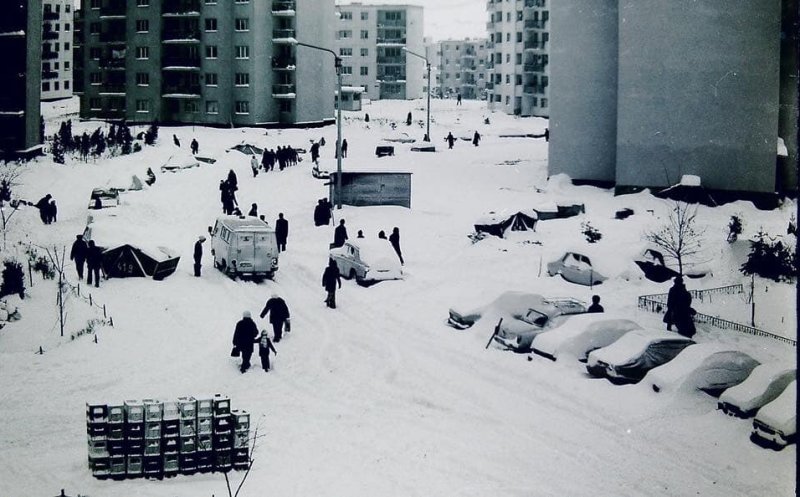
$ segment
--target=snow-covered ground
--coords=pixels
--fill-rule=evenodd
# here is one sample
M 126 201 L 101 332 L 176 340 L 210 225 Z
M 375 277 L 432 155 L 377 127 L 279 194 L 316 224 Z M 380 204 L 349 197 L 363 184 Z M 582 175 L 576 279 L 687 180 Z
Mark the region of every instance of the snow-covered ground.
M 303 148 L 323 136 L 322 164 L 332 170 L 336 127 L 307 130 L 213 129 L 195 127 L 161 128 L 158 144 L 137 154 L 87 164 L 71 161 L 61 166 L 44 157 L 26 168 L 14 193 L 31 202 L 50 192 L 59 203 L 58 223 L 44 227 L 33 207 L 17 212 L 10 226 L 4 257 L 23 253 L 16 241 L 47 247 L 68 247 L 85 225 L 90 191 L 111 179 L 154 169 L 158 181 L 145 191 L 125 193 L 114 214 L 125 229 L 182 254 L 177 272 L 165 280 L 111 279 L 91 291 L 93 302 L 105 305 L 115 324 L 70 340 L 96 312 L 74 296 L 70 301 L 66 337 L 59 336 L 54 283 L 34 275 L 29 299 L 14 299 L 24 318 L 0 330 L 0 496 L 55 495 L 60 489 L 91 496 L 167 497 L 227 494 L 222 474 L 202 474 L 162 480 L 96 480 L 88 470 L 84 403 L 224 393 L 262 425 L 253 468 L 241 495 L 486 496 L 574 495 L 653 496 L 787 496 L 795 493 L 796 445 L 775 453 L 749 442 L 751 424 L 716 412 L 716 400 L 702 393 L 690 398 L 658 395 L 638 385 L 622 387 L 587 377 L 580 363 L 551 361 L 484 347 L 495 322 L 482 321 L 462 332 L 444 325 L 451 304 L 484 304 L 508 289 L 589 300 L 596 292 L 607 311 L 626 315 L 646 327 L 663 327 L 658 316 L 637 310 L 637 295 L 666 292 L 670 286 L 641 279 L 631 258 L 642 248 L 642 232 L 664 221 L 670 205 L 646 193 L 616 197 L 609 190 L 572 186 L 564 177 L 547 178 L 547 144 L 541 139 L 498 138 L 511 128 L 539 134 L 548 125 L 545 119 L 521 119 L 486 111 L 482 102 L 433 101 L 431 131 L 437 153 L 411 153 L 410 145 L 396 144 L 396 156 L 375 159 L 374 147 L 397 131 L 423 137 L 424 102 L 377 102 L 347 116 L 343 126 L 350 150 L 343 167 L 394 168 L 412 172 L 412 207 L 345 207 L 334 216 L 345 220 L 351 237 L 361 228 L 368 237 L 400 227 L 406 278 L 365 288 L 345 280 L 334 310 L 326 308 L 320 281 L 334 227 L 313 227 L 313 207 L 328 191 L 323 181 L 312 178 L 308 157 L 296 167 L 251 177 L 247 155 L 224 150 L 244 140 L 271 147 L 288 144 Z M 192 245 L 220 213 L 218 184 L 232 168 L 239 176 L 238 200 L 243 207 L 255 202 L 272 223 L 282 211 L 290 223 L 289 245 L 273 282 L 232 281 L 211 267 L 207 243 L 202 278 L 192 277 Z M 725 241 L 727 221 L 735 213 L 745 220 L 744 240 L 761 227 L 773 234 L 783 233 L 796 202 L 767 213 L 741 202 L 712 209 L 699 206 L 698 221 L 707 227 L 705 245 L 713 276 L 687 282 L 690 290 L 750 282 L 736 271 L 742 259 Z M 244 310 L 259 312 L 272 291 L 284 296 L 292 313 L 292 331 L 279 345 L 274 370 L 267 375 L 257 366 L 242 376 L 229 352 L 233 328 Z M 506 239 L 488 238 L 473 244 L 468 237 L 474 221 L 491 210 L 526 208 L 553 201 L 586 204 L 586 214 L 573 218 L 540 222 L 536 232 L 516 232 Z M 545 266 L 571 246 L 586 250 L 611 279 L 591 290 L 547 275 Z M 756 281 L 760 288 L 769 285 L 768 296 L 756 296 L 757 316 L 781 316 L 759 323 L 772 332 L 796 338 L 794 286 Z M 733 343 L 760 361 L 795 360 L 796 348 L 776 341 L 700 326 L 695 340 Z M 185 146 L 196 136 L 201 154 L 219 161 L 176 173 L 160 173 L 159 168 L 175 150 L 173 132 Z M 443 140 L 448 131 L 467 138 L 476 129 L 484 136 L 478 149 L 460 139 L 450 151 Z M 604 235 L 599 243 L 589 246 L 580 231 L 587 220 Z M 49 135 L 69 105 L 45 110 Z M 614 212 L 628 206 L 636 212 L 627 220 L 614 220 Z M 750 318 L 745 304 L 734 304 L 733 319 Z M 74 130 L 95 128 L 97 123 L 74 123 Z M 409 110 L 416 121 L 410 128 L 403 123 Z M 76 284 L 71 265 L 66 274 Z

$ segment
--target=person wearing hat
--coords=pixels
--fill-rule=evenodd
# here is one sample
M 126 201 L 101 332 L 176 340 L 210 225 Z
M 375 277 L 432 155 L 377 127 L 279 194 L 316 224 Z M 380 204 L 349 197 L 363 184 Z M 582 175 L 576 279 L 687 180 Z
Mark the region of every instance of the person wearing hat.
M 274 341 L 276 343 L 280 342 L 285 323 L 286 331 L 290 332 L 290 313 L 287 305 L 284 300 L 276 294 L 274 292 L 259 315 L 262 319 L 269 313 L 270 315 L 269 320 L 273 327 Z
M 692 296 L 685 286 L 681 275 L 675 277 L 673 286 L 669 290 L 667 301 L 667 309 L 663 320 L 667 326 L 667 330 L 672 330 L 672 325 L 676 325 L 678 333 L 691 338 L 695 332 L 694 325 L 691 314 L 691 308 Z
M 265 372 L 269 372 L 270 368 L 270 361 L 269 357 L 270 353 L 270 350 L 277 355 L 277 352 L 273 345 L 272 341 L 270 340 L 269 335 L 266 329 L 263 329 L 260 336 L 258 341 L 259 345 L 259 354 L 261 361 L 261 365 Z
M 242 358 L 242 363 L 240 369 L 241 373 L 244 373 L 251 367 L 250 360 L 254 350 L 254 344 L 257 340 L 259 336 L 259 332 L 255 323 L 252 319 L 250 311 L 244 311 L 242 319 L 237 322 L 233 338 L 233 348 L 238 351 Z
M 201 277 L 201 261 L 203 252 L 202 245 L 207 239 L 203 236 L 199 236 L 199 237 L 194 246 L 194 277 Z

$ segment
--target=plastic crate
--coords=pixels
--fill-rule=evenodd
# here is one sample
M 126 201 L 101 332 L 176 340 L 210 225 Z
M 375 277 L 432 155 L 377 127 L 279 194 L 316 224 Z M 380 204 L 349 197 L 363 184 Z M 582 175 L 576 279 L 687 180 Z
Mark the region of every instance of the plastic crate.
M 110 473 L 110 457 L 104 457 L 102 458 L 95 458 L 90 461 L 90 468 L 92 472 L 93 476 L 100 478 L 108 477 Z
M 213 443 L 211 435 L 197 435 L 197 451 L 211 451 L 213 448 Z
M 88 445 L 88 456 L 90 461 L 94 459 L 108 458 L 110 455 L 108 451 L 107 440 L 89 440 Z
M 214 435 L 213 440 L 213 444 L 214 450 L 229 450 L 233 448 L 234 442 L 234 436 L 231 432 L 230 434 L 224 434 Z
M 87 424 L 87 435 L 90 440 L 104 440 L 108 438 L 108 425 L 105 423 L 101 423 L 97 423 Z
M 249 448 L 242 448 L 240 449 L 233 449 L 233 465 L 234 469 L 246 469 L 249 465 L 250 461 L 249 456 Z
M 178 453 L 180 445 L 179 444 L 180 439 L 176 437 L 170 438 L 161 438 L 162 454 L 174 453 Z
M 219 451 L 214 453 L 214 470 L 226 471 L 232 469 L 232 451 L 228 450 L 229 451 Z
M 249 432 L 245 432 L 236 432 L 234 435 L 234 439 L 233 446 L 235 449 L 240 448 L 245 448 L 249 447 Z
M 144 422 L 135 422 L 133 423 L 125 423 L 125 439 L 144 439 Z
M 162 426 L 161 422 L 145 422 L 144 427 L 145 439 L 156 439 L 161 438 L 162 434 Z
M 126 458 L 126 471 L 128 475 L 134 476 L 141 475 L 143 471 L 143 457 L 140 455 L 128 455 Z
M 196 436 L 190 436 L 186 437 L 180 437 L 180 453 L 194 453 L 197 449 L 197 440 Z
M 214 403 L 213 399 L 197 399 L 196 403 L 197 413 L 197 418 L 209 417 L 213 416 L 214 412 Z
M 124 424 L 121 423 L 117 424 L 113 424 L 109 423 L 108 425 L 108 436 L 107 434 L 109 440 L 123 440 L 125 437 L 125 433 Z
M 144 407 L 142 402 L 134 400 L 127 400 L 123 402 L 125 413 L 125 418 L 128 423 L 136 423 L 144 421 Z
M 149 456 L 145 455 L 143 459 L 143 473 L 148 476 L 160 476 L 162 472 L 163 468 L 163 457 L 159 455 Z
M 229 433 L 233 432 L 233 420 L 232 416 L 228 415 L 221 415 L 223 416 L 213 417 L 213 430 L 215 434 L 220 433 Z
M 124 456 L 126 448 L 126 444 L 124 440 L 109 440 L 107 443 L 108 452 L 111 457 L 115 457 Z
M 163 417 L 163 403 L 159 401 L 151 399 L 145 399 L 143 402 L 144 407 L 144 411 L 145 421 L 150 422 L 158 421 L 162 421 Z
M 126 474 L 126 461 L 125 457 L 121 455 L 122 456 L 112 456 L 109 460 L 109 474 L 112 476 L 121 476 Z
M 177 474 L 179 470 L 179 459 L 178 454 L 164 454 L 163 459 L 163 471 L 165 475 L 173 474 Z
M 167 437 L 174 436 L 178 436 L 180 432 L 180 424 L 181 422 L 178 418 L 173 420 L 166 420 L 162 422 L 162 436 Z
M 188 436 L 193 436 L 197 434 L 197 419 L 182 419 L 180 422 L 179 434 L 183 437 Z
M 197 404 L 197 400 L 193 397 L 179 397 L 178 400 L 178 405 L 180 412 L 180 418 L 183 420 L 196 420 L 198 413 Z
M 197 434 L 209 434 L 213 433 L 213 418 L 198 418 L 197 423 Z
M 214 465 L 214 453 L 211 451 L 198 451 L 196 454 L 196 466 L 197 470 L 202 472 L 211 471 Z
M 230 414 L 231 408 L 230 399 L 226 396 L 219 394 L 215 394 L 213 400 L 213 410 L 214 416 L 226 416 Z
M 125 412 L 124 405 L 107 405 L 108 411 L 107 415 L 108 419 L 108 423 L 115 424 L 120 424 L 125 422 Z
M 185 474 L 191 474 L 197 470 L 197 461 L 195 453 L 181 453 L 179 456 L 179 463 L 180 471 Z
M 245 411 L 241 410 L 234 410 L 231 412 L 233 419 L 234 427 L 236 431 L 250 430 L 250 414 Z
M 127 439 L 125 445 L 125 450 L 126 454 L 131 455 L 143 455 L 145 448 L 145 443 L 143 439 Z
M 163 415 L 162 419 L 165 421 L 170 420 L 177 420 L 181 418 L 181 413 L 179 409 L 179 405 L 177 401 L 164 401 L 163 404 Z
M 103 404 L 92 404 L 86 403 L 86 409 L 87 423 L 107 423 L 108 419 L 108 409 L 107 405 Z
M 161 454 L 161 439 L 146 439 L 144 446 L 144 456 L 153 456 Z

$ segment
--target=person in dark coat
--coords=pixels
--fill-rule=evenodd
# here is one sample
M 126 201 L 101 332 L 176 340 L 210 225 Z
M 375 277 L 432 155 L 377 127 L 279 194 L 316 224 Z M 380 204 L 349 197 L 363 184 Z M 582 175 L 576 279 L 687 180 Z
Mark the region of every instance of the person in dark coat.
M 233 170 L 234 169 L 231 169 L 228 174 L 227 181 L 231 190 L 234 192 L 238 190 L 238 181 L 237 176 Z
M 603 313 L 604 309 L 600 302 L 600 296 L 596 295 L 592 295 L 592 303 L 587 310 L 587 313 Z
M 258 217 L 258 208 L 256 203 L 252 203 L 251 208 L 248 213 L 248 216 L 254 217 Z
M 348 237 L 344 219 L 340 219 L 339 226 L 335 227 L 334 236 L 333 247 L 339 247 L 343 246 Z
M 460 93 L 458 93 L 457 96 L 457 104 L 455 105 L 462 105 L 462 97 Z
M 342 157 L 345 158 L 347 157 L 348 145 L 348 143 L 346 139 L 343 139 L 341 146 L 342 153 Z
M 195 138 L 194 137 L 190 145 L 192 154 L 195 155 L 198 153 L 199 149 L 199 144 Z
M 400 239 L 399 228 L 394 227 L 392 232 L 389 237 L 389 241 L 397 254 L 402 265 L 404 265 L 404 260 L 401 252 L 400 245 Z
M 44 224 L 50 224 L 50 218 L 49 214 L 50 208 L 50 201 L 53 195 L 47 194 L 38 201 L 33 205 L 39 210 L 40 218 Z
M 152 186 L 156 181 L 156 177 L 154 173 L 151 168 L 148 168 L 146 172 L 147 180 L 146 178 L 145 182 L 148 186 Z
M 269 358 L 270 350 L 277 355 L 277 352 L 272 343 L 269 337 L 267 330 L 263 329 L 260 336 L 258 341 L 259 345 L 259 354 L 261 362 L 262 367 L 265 372 L 269 372 L 270 368 L 270 362 Z
M 357 238 L 360 239 L 361 239 L 365 238 L 363 232 L 363 230 L 358 230 L 357 234 Z
M 289 229 L 288 220 L 285 219 L 283 213 L 279 213 L 278 218 L 275 223 L 275 231 L 278 248 L 279 252 L 286 251 L 286 244 L 288 237 L 288 233 Z
M 380 230 L 378 234 L 378 238 L 380 239 L 387 240 L 387 238 L 385 232 L 386 231 Z
M 544 137 L 547 143 L 548 141 L 549 143 L 549 128 L 546 128 L 544 132 Z
M 481 135 L 477 132 L 479 131 L 475 131 L 472 142 L 475 147 L 479 146 L 479 143 L 481 139 Z
M 671 330 L 673 325 L 675 325 L 679 334 L 690 338 L 695 334 L 691 305 L 692 299 L 691 295 L 684 285 L 682 276 L 676 276 L 673 285 L 669 291 L 667 301 L 667 309 L 663 320 L 667 325 L 667 330 Z
M 75 261 L 76 268 L 79 279 L 83 280 L 83 271 L 88 249 L 87 243 L 83 239 L 83 235 L 78 234 L 75 241 L 72 246 L 70 254 L 70 259 Z
M 276 294 L 274 292 L 259 315 L 262 319 L 269 313 L 270 315 L 269 320 L 272 325 L 275 344 L 280 342 L 285 323 L 287 333 L 290 332 L 290 313 L 287 305 L 284 300 Z
M 323 221 L 323 215 L 322 211 L 324 207 L 322 198 L 320 199 L 315 207 L 314 212 L 314 220 L 315 226 L 321 226 L 325 224 Z
M 319 147 L 320 147 L 319 143 L 314 142 L 310 147 L 311 159 L 315 164 L 318 164 L 319 154 Z
M 322 281 L 322 286 L 327 290 L 327 296 L 325 301 L 328 307 L 335 309 L 336 307 L 335 295 L 338 283 L 338 288 L 341 288 L 341 281 L 340 272 L 337 264 L 333 259 L 329 259 L 329 263 L 323 274 Z
M 251 366 L 250 360 L 254 349 L 254 343 L 259 336 L 259 332 L 255 323 L 252 319 L 250 311 L 244 311 L 242 319 L 236 325 L 233 340 L 233 346 L 237 348 L 242 358 L 242 363 L 240 369 L 241 373 L 245 373 Z
M 445 139 L 446 142 L 448 142 L 448 148 L 451 149 L 452 149 L 455 141 L 455 139 L 451 132 L 450 131 Z
M 206 240 L 205 236 L 200 236 L 194 245 L 194 251 L 193 255 L 194 259 L 194 277 L 201 277 L 201 262 L 203 250 L 202 245 Z
M 47 214 L 49 222 L 48 221 L 48 225 L 57 221 L 57 206 L 55 200 L 51 199 L 47 210 Z
M 94 274 L 94 280 L 95 287 L 99 287 L 100 276 L 100 272 L 102 265 L 102 252 L 100 248 L 96 246 L 94 241 L 90 240 L 88 243 L 86 258 L 88 272 L 87 277 L 87 284 L 92 285 L 92 277 Z
M 180 141 L 178 137 L 174 134 L 173 133 L 173 138 L 174 144 L 178 147 L 180 147 Z

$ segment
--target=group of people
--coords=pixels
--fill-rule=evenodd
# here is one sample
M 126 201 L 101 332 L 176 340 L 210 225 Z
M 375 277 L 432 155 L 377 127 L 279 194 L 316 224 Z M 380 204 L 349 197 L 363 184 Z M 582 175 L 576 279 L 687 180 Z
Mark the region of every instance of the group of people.
M 51 194 L 47 194 L 33 205 L 39 210 L 40 218 L 44 224 L 51 224 L 57 221 L 57 208 L 56 203 Z
M 448 143 L 448 149 L 453 149 L 456 139 L 450 131 L 446 137 L 445 137 L 444 141 Z M 476 147 L 479 146 L 480 141 L 482 138 L 477 129 L 474 133 L 472 140 L 472 144 Z
M 193 138 L 190 144 L 190 148 L 192 155 L 196 155 L 199 151 L 199 142 L 195 139 L 197 138 Z M 173 134 L 173 141 L 175 145 L 175 146 L 180 147 L 181 143 L 179 137 L 178 138 L 176 134 Z
M 96 246 L 94 241 L 90 240 L 88 243 L 83 239 L 83 235 L 78 234 L 71 248 L 70 256 L 70 260 L 74 261 L 79 280 L 83 280 L 84 264 L 87 266 L 87 284 L 91 285 L 94 279 L 94 286 L 99 288 L 100 274 L 102 267 L 102 250 Z
M 281 171 L 288 167 L 296 165 L 300 160 L 297 150 L 288 145 L 283 147 L 279 146 L 274 150 L 270 149 L 265 149 L 261 157 L 260 166 L 264 172 L 268 172 L 274 170 L 276 163 Z M 251 166 L 254 176 L 258 174 L 259 166 L 258 160 L 255 155 L 251 159 Z
M 319 200 L 314 210 L 314 220 L 315 226 L 329 225 L 333 217 L 332 212 L 332 205 L 328 199 L 324 198 Z
M 220 201 L 221 199 L 223 213 L 227 215 L 233 215 L 238 208 L 238 202 L 234 193 L 238 190 L 238 180 L 235 173 L 231 168 L 226 179 L 220 181 L 219 190 L 220 188 Z
M 278 354 L 273 343 L 280 343 L 284 331 L 288 333 L 291 329 L 290 312 L 284 299 L 273 293 L 266 303 L 260 314 L 262 320 L 269 313 L 269 321 L 273 329 L 273 335 L 271 339 L 267 329 L 262 329 L 259 333 L 258 328 L 251 315 L 250 311 L 244 311 L 242 318 L 238 321 L 234 330 L 232 356 L 236 357 L 241 356 L 242 362 L 240 368 L 240 373 L 245 373 L 251 366 L 251 358 L 257 344 L 262 367 L 266 373 L 271 370 L 270 353 Z

